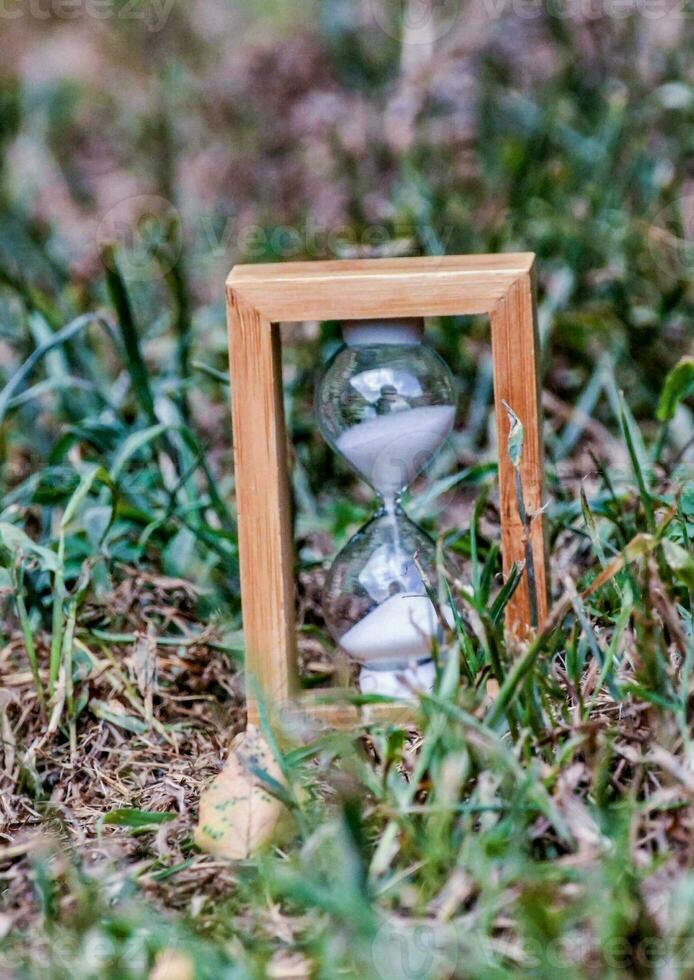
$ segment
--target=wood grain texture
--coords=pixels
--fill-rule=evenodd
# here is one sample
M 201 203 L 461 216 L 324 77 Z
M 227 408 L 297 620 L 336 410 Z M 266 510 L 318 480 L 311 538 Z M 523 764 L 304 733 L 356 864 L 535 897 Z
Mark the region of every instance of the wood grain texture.
M 236 490 L 249 721 L 258 722 L 253 692 L 257 689 L 270 701 L 285 701 L 297 691 L 293 544 L 281 367 L 280 329 L 231 295 L 228 304 L 229 341 Z
M 491 315 L 496 412 L 498 433 L 503 560 L 505 572 L 525 557 L 525 538 L 517 504 L 514 471 L 508 456 L 508 420 L 502 402 L 506 401 L 520 417 L 526 430 L 522 472 L 526 508 L 537 515 L 542 505 L 544 476 L 539 381 L 540 356 L 534 300 L 534 256 L 529 253 L 503 255 L 461 256 L 236 266 L 227 280 L 227 296 L 242 595 L 249 693 L 257 683 L 263 695 L 276 705 L 293 703 L 298 690 L 296 667 L 293 549 L 281 374 L 279 323 L 308 320 L 375 318 L 483 313 Z M 540 623 L 547 615 L 548 589 L 544 522 L 541 515 L 534 520 L 532 535 Z M 321 704 L 301 694 L 301 709 L 337 727 L 354 725 L 364 718 L 363 711 L 346 704 Z M 507 608 L 507 625 L 516 635 L 524 635 L 530 624 L 530 594 L 525 576 Z M 395 705 L 382 712 L 383 716 L 402 717 L 410 708 Z M 249 720 L 257 722 L 257 704 L 249 697 Z
M 348 702 L 347 697 L 355 692 L 336 689 L 318 689 L 304 692 L 290 704 L 285 705 L 277 719 L 283 725 L 290 725 L 305 718 L 313 719 L 330 728 L 347 730 L 362 724 L 399 724 L 413 726 L 418 715 L 417 704 L 404 702 L 378 703 L 363 705 L 355 705 Z
M 523 495 L 527 512 L 534 516 L 531 533 L 537 591 L 537 610 L 540 625 L 548 614 L 548 583 L 544 519 L 540 512 L 543 504 L 544 490 L 544 460 L 539 375 L 540 353 L 532 273 L 526 273 L 515 281 L 505 296 L 491 312 L 491 324 L 495 403 L 498 440 L 501 525 L 504 572 L 508 573 L 514 562 L 524 562 L 526 538 L 518 507 L 515 471 L 508 454 L 509 436 L 509 419 L 503 403 L 507 403 L 519 417 L 524 427 L 524 445 L 521 467 Z M 524 635 L 531 624 L 531 603 L 528 577 L 525 573 L 507 609 L 507 624 L 516 635 Z
M 358 318 L 382 318 L 487 313 L 495 306 L 518 277 L 528 272 L 532 265 L 532 255 L 527 253 L 493 256 L 450 256 L 398 259 L 357 260 L 236 266 L 227 280 L 228 289 L 245 304 L 258 310 L 264 318 L 274 322 Z

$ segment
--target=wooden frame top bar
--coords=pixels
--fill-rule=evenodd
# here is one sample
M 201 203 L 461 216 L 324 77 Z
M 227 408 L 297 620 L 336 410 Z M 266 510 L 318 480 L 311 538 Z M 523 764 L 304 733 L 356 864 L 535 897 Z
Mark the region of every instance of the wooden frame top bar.
M 229 300 L 254 309 L 269 322 L 285 322 L 324 319 L 396 318 L 406 316 L 433 316 L 489 313 L 506 295 L 509 289 L 518 278 L 531 273 L 534 262 L 533 253 L 512 253 L 497 255 L 446 256 L 261 264 L 235 266 L 226 281 Z
M 232 269 L 227 279 L 228 285 L 243 280 L 276 280 L 295 281 L 336 275 L 365 276 L 402 274 L 409 275 L 414 271 L 425 271 L 429 273 L 438 269 L 452 273 L 459 272 L 470 274 L 477 272 L 484 274 L 505 273 L 515 276 L 529 271 L 534 262 L 534 252 L 479 255 L 404 257 L 373 259 L 355 259 L 270 263 L 239 264 Z

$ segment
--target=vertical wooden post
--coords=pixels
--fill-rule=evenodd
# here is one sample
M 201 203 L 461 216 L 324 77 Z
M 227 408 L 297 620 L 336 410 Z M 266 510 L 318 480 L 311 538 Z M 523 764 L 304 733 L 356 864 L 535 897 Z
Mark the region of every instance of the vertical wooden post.
M 236 491 L 246 663 L 246 676 L 249 722 L 257 723 L 257 706 L 254 689 L 270 702 L 286 702 L 297 690 L 293 543 L 281 366 L 281 344 L 279 326 L 264 318 L 256 309 L 246 306 L 228 291 L 228 319 Z
M 532 270 L 518 277 L 491 312 L 491 322 L 495 399 L 499 454 L 499 472 L 502 542 L 504 573 L 508 574 L 514 562 L 525 561 L 525 536 L 518 508 L 515 472 L 508 453 L 509 421 L 503 402 L 508 403 L 524 425 L 524 448 L 521 466 L 524 502 L 528 513 L 537 515 L 533 521 L 531 536 L 537 594 L 537 610 L 540 625 L 548 614 L 548 584 L 546 560 L 544 519 L 542 515 L 544 466 L 539 375 L 540 351 L 536 312 L 534 275 Z M 531 601 L 527 569 L 507 610 L 507 623 L 512 632 L 522 636 L 531 625 Z

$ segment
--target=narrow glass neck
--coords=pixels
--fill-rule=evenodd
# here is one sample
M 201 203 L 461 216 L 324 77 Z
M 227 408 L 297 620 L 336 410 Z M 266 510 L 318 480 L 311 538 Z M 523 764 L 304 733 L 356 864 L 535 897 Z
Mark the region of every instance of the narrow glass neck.
M 401 501 L 402 492 L 388 495 L 378 493 L 378 509 L 375 517 L 381 517 L 387 515 L 394 515 L 404 513 Z

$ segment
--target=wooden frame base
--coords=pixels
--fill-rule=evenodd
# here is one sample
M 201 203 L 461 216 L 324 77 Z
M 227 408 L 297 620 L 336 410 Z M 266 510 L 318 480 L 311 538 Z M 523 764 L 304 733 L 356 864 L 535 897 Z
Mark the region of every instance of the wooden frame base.
M 539 346 L 535 305 L 534 256 L 530 253 L 514 254 L 310 262 L 235 267 L 226 281 L 237 507 L 248 692 L 258 691 L 269 703 L 282 704 L 300 699 L 306 711 L 336 725 L 356 723 L 361 715 L 352 706 L 319 705 L 299 692 L 296 664 L 294 567 L 286 431 L 283 407 L 280 324 L 310 320 L 416 317 L 485 314 L 490 315 L 499 458 L 499 477 L 504 572 L 525 559 L 526 539 L 517 504 L 514 470 L 508 455 L 508 424 L 503 403 L 509 404 L 524 424 L 525 440 L 521 471 L 526 509 L 535 516 L 531 536 L 537 586 L 539 622 L 546 618 L 548 590 L 544 521 L 541 513 L 544 473 L 539 385 Z M 518 635 L 531 627 L 531 603 L 525 575 L 507 609 L 507 627 Z M 257 721 L 257 704 L 249 693 L 249 721 Z M 390 704 L 390 713 L 412 709 Z
M 417 706 L 415 702 L 398 701 L 355 704 L 352 699 L 355 691 L 336 688 L 326 688 L 300 692 L 290 701 L 275 702 L 269 716 L 283 728 L 302 725 L 308 721 L 334 729 L 348 730 L 361 726 L 395 724 L 414 727 L 417 715 Z M 254 702 L 249 701 L 249 722 L 257 724 L 257 707 Z

